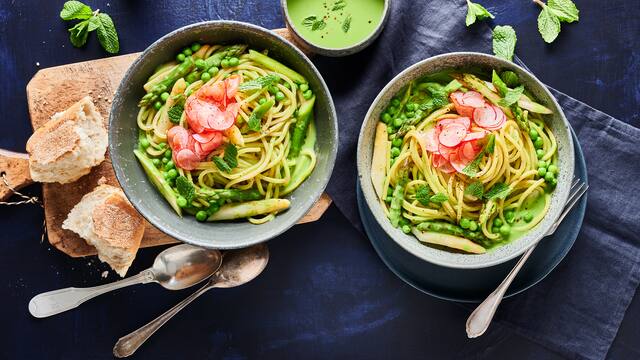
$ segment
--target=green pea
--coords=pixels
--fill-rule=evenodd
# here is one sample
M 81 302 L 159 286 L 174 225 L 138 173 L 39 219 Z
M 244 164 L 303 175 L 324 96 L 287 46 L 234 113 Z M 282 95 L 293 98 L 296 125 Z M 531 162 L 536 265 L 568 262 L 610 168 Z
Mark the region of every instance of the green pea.
M 181 53 L 176 56 L 176 61 L 180 63 L 184 62 L 186 58 L 187 57 L 183 54 Z
M 538 167 L 541 168 L 547 168 L 548 164 L 543 160 L 539 160 L 538 163 Z
M 504 213 L 505 220 L 506 218 L 507 223 L 513 223 L 513 222 L 515 219 L 515 213 L 513 210 L 509 210 Z
M 285 96 L 283 92 L 279 91 L 275 94 L 275 97 L 277 101 L 281 101 L 285 99 Z
M 503 223 L 502 219 L 498 217 L 496 217 L 493 222 L 493 226 L 500 227 L 500 226 L 504 224 Z
M 550 183 L 551 186 L 556 186 L 557 184 L 557 179 L 555 178 L 554 177 Z
M 157 101 L 154 103 L 154 107 L 156 110 L 160 110 L 162 106 L 163 105 L 161 101 Z
M 239 59 L 237 57 L 233 57 L 229 59 L 229 65 L 232 67 L 238 66 L 239 64 Z
M 187 206 L 187 201 L 184 197 L 180 196 L 177 199 L 177 203 L 179 207 L 183 208 Z
M 181 52 L 186 56 L 191 56 L 193 53 L 191 49 L 190 48 L 186 48 Z
M 389 123 L 392 119 L 390 114 L 388 113 L 384 113 L 382 116 L 382 121 L 385 123 Z
M 405 120 L 407 119 L 407 115 L 403 113 L 403 114 L 400 115 L 400 117 L 404 120 Z
M 415 112 L 411 111 L 406 113 L 406 117 L 411 118 L 413 118 L 415 116 Z
M 393 194 L 393 188 L 389 187 L 388 189 L 387 187 L 387 196 L 392 196 Z
M 393 147 L 391 150 L 391 155 L 392 157 L 396 157 L 399 156 L 400 152 L 400 149 L 396 148 L 398 147 Z
M 542 149 L 538 149 L 537 151 L 536 149 L 536 154 L 538 159 L 542 159 L 540 158 L 544 157 L 545 153 Z
M 396 98 L 394 98 L 391 102 L 392 105 L 396 107 L 400 105 L 400 100 Z
M 229 66 L 229 59 L 225 58 L 226 59 L 222 59 L 221 63 L 221 67 L 224 68 L 230 67 Z
M 291 89 L 291 85 L 287 82 L 284 82 L 284 86 L 288 89 Z
M 161 143 L 160 143 L 156 146 L 160 149 L 163 149 L 167 147 L 167 144 L 163 142 Z
M 313 97 L 313 92 L 310 90 L 308 90 L 303 93 L 303 98 L 307 100 L 311 99 L 312 95 Z
M 392 145 L 397 148 L 401 147 L 402 145 L 402 141 L 403 143 L 402 139 L 398 138 L 396 138 L 392 141 Z
M 497 234 L 499 233 L 499 227 L 494 226 L 491 230 L 492 233 Z
M 146 137 L 141 139 L 140 139 L 139 143 L 141 147 L 145 149 L 149 147 L 151 145 Z
M 208 215 L 210 215 L 219 211 L 220 207 L 221 206 L 217 203 L 214 203 L 210 205 L 210 206 L 207 210 Z
M 413 111 L 417 110 L 418 107 L 417 104 L 413 103 L 408 103 L 406 107 L 408 111 Z
M 207 72 L 203 72 L 200 77 L 201 80 L 206 83 L 207 82 L 211 80 L 211 74 L 210 74 Z
M 511 229 L 509 225 L 505 224 L 499 228 L 499 230 L 500 234 L 505 237 L 509 236 Z
M 153 165 L 156 167 L 160 167 L 161 163 L 162 164 L 160 159 L 156 158 L 155 157 L 152 161 Z
M 549 164 L 547 171 L 552 173 L 557 174 L 559 170 L 557 166 L 555 164 L 551 164 L 550 166 Z
M 387 128 L 388 135 L 389 134 L 393 134 L 395 131 L 392 125 L 388 125 Z
M 169 160 L 165 165 L 165 169 L 169 170 L 174 169 L 175 169 L 175 165 L 172 160 Z
M 218 74 L 219 70 L 219 68 L 215 66 L 213 66 L 206 71 L 212 76 L 214 76 Z
M 545 181 L 550 182 L 555 178 L 554 174 L 550 172 L 547 172 L 545 176 L 544 177 Z
M 399 127 L 403 124 L 403 119 L 400 117 L 396 117 L 393 122 L 394 126 Z
M 161 162 L 166 165 L 170 160 L 171 159 L 163 158 L 162 158 Z
M 303 93 L 308 90 L 309 90 L 309 87 L 307 83 L 302 83 L 304 84 L 300 84 L 299 88 Z
M 419 109 L 415 111 L 415 117 L 421 118 L 423 113 L 422 110 Z
M 175 179 L 178 175 L 177 170 L 175 169 L 171 169 L 167 171 L 167 177 L 170 179 Z M 168 161 L 167 166 L 169 163 Z
M 461 218 L 459 225 L 464 229 L 468 229 L 470 225 L 470 220 L 466 218 Z
M 547 171 L 547 169 L 543 167 L 539 167 L 541 168 L 538 168 L 538 176 L 543 177 L 546 175 Z
M 279 90 L 276 86 L 272 85 L 267 88 L 267 89 L 270 94 L 275 95 Z
M 199 69 L 205 69 L 206 67 L 206 62 L 202 59 L 197 59 L 195 62 L 195 66 Z
M 263 97 L 264 98 L 260 98 L 258 102 L 260 103 L 258 104 L 264 104 L 267 100 L 267 99 Z
M 164 158 L 171 159 L 172 157 L 172 151 L 171 149 L 167 149 L 164 154 Z
M 388 196 L 385 198 L 385 202 L 390 203 L 392 200 L 392 196 Z
M 200 44 L 196 42 L 191 45 L 191 49 L 193 52 L 197 52 L 201 47 L 201 45 Z
M 544 144 L 543 140 L 541 139 L 543 138 L 537 138 L 534 143 L 535 148 L 540 149 Z
M 206 221 L 207 217 L 208 217 L 206 212 L 202 210 L 198 211 L 195 216 L 197 220 L 203 222 L 201 221 Z
M 401 229 L 402 229 L 403 233 L 407 234 L 411 233 L 411 229 L 409 225 L 403 225 Z
M 163 92 L 161 95 L 161 100 L 162 102 L 166 102 L 170 95 L 168 92 Z
M 391 114 L 395 114 L 397 112 L 397 108 L 393 106 L 390 106 L 387 111 Z
M 468 229 L 472 231 L 476 231 L 478 229 L 478 225 L 475 221 L 471 221 L 470 220 Z
M 539 136 L 538 132 L 534 129 L 532 127 L 529 132 L 530 137 L 534 142 Z
M 533 219 L 533 215 L 530 213 L 525 213 L 523 217 L 524 221 L 528 223 L 532 221 Z

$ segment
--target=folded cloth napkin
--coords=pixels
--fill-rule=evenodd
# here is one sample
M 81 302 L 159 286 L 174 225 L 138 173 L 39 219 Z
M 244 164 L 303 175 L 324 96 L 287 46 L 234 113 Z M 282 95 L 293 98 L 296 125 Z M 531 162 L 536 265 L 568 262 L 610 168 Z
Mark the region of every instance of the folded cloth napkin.
M 586 158 L 590 186 L 587 213 L 579 236 L 569 255 L 547 279 L 526 292 L 504 302 L 499 311 L 498 321 L 517 332 L 567 357 L 597 359 L 605 357 L 640 281 L 640 203 L 637 199 L 640 192 L 640 149 L 637 145 L 640 130 L 590 107 L 562 93 L 551 89 L 577 134 Z M 362 229 L 357 211 L 354 185 L 356 174 L 356 144 L 361 123 L 373 99 L 391 78 L 415 62 L 438 54 L 455 51 L 475 51 L 491 53 L 491 35 L 486 26 L 479 24 L 470 28 L 465 27 L 466 0 L 457 0 L 452 2 L 420 1 L 391 2 L 392 12 L 385 30 L 374 44 L 359 54 L 342 59 L 316 58 L 315 62 L 327 80 L 337 107 L 340 130 L 340 146 L 337 161 L 328 191 L 338 207 L 357 228 Z

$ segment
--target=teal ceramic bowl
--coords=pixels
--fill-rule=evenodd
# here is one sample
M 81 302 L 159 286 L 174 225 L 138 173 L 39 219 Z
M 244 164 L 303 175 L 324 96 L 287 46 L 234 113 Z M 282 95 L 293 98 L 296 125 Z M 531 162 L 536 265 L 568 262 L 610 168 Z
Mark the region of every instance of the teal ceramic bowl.
M 435 56 L 416 63 L 399 74 L 386 85 L 373 102 L 367 113 L 360 131 L 357 152 L 357 161 L 359 181 L 364 199 L 374 218 L 386 233 L 391 238 L 402 248 L 419 259 L 441 266 L 464 269 L 486 268 L 506 262 L 522 254 L 542 238 L 561 213 L 568 197 L 574 172 L 575 158 L 573 142 L 569 124 L 562 110 L 545 85 L 520 66 L 491 55 L 469 52 L 458 52 Z M 370 177 L 375 128 L 382 112 L 395 94 L 411 81 L 426 75 L 446 70 L 469 71 L 475 72 L 479 69 L 490 74 L 492 69 L 499 71 L 510 70 L 516 72 L 522 84 L 544 105 L 554 112 L 544 117 L 556 138 L 558 146 L 558 183 L 551 197 L 550 209 L 540 223 L 524 235 L 505 245 L 491 249 L 483 254 L 467 254 L 451 252 L 426 245 L 420 242 L 412 235 L 407 235 L 392 226 L 377 199 Z
M 324 81 L 317 69 L 303 53 L 282 37 L 266 29 L 251 24 L 229 21 L 212 21 L 193 24 L 176 30 L 162 37 L 146 49 L 127 71 L 115 94 L 109 118 L 109 150 L 115 174 L 129 201 L 150 223 L 168 235 L 187 243 L 208 248 L 228 249 L 245 247 L 268 240 L 282 233 L 298 222 L 312 207 L 325 189 L 333 169 L 338 145 L 338 133 L 337 118 L 332 98 Z M 157 66 L 171 60 L 180 49 L 193 42 L 208 43 L 244 43 L 257 50 L 268 49 L 270 55 L 303 75 L 316 95 L 315 119 L 318 136 L 316 147 L 317 165 L 310 177 L 287 198 L 291 201 L 291 207 L 266 224 L 254 225 L 245 221 L 200 223 L 190 216 L 180 217 L 175 213 L 149 180 L 133 154 L 137 141 L 138 128 L 136 122 L 138 110 L 137 103 L 144 94 L 143 85 Z

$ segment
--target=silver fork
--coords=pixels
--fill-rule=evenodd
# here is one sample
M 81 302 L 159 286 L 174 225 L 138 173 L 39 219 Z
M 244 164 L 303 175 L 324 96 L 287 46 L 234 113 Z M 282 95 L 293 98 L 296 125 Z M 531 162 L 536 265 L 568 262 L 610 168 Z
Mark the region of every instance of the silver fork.
M 588 185 L 581 180 L 574 177 L 571 187 L 569 196 L 563 211 L 558 219 L 552 225 L 546 233 L 532 246 L 525 252 L 511 271 L 503 281 L 473 312 L 469 317 L 466 323 L 466 330 L 468 338 L 474 338 L 480 336 L 486 331 L 490 324 L 497 309 L 503 298 L 506 291 L 522 267 L 536 247 L 542 238 L 553 234 L 556 230 L 562 221 L 588 189 Z

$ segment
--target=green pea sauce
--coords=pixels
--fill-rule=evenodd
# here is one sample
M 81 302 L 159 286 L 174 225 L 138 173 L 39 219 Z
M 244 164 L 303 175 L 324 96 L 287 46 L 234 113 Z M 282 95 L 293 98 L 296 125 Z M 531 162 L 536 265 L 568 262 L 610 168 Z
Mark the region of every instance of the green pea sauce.
M 538 196 L 534 198 L 530 198 L 525 201 L 522 206 L 520 211 L 515 213 L 515 221 L 511 224 L 512 228 L 511 232 L 507 241 L 505 242 L 510 242 L 522 236 L 531 230 L 518 231 L 517 228 L 526 225 L 527 223 L 524 219 L 524 217 L 527 213 L 532 215 L 534 219 L 535 218 L 544 211 L 545 203 L 545 197 L 550 195 L 546 194 L 543 196 Z
M 287 8 L 295 30 L 307 41 L 320 47 L 335 49 L 348 47 L 358 43 L 366 38 L 375 31 L 382 18 L 384 5 L 384 0 L 288 0 Z

